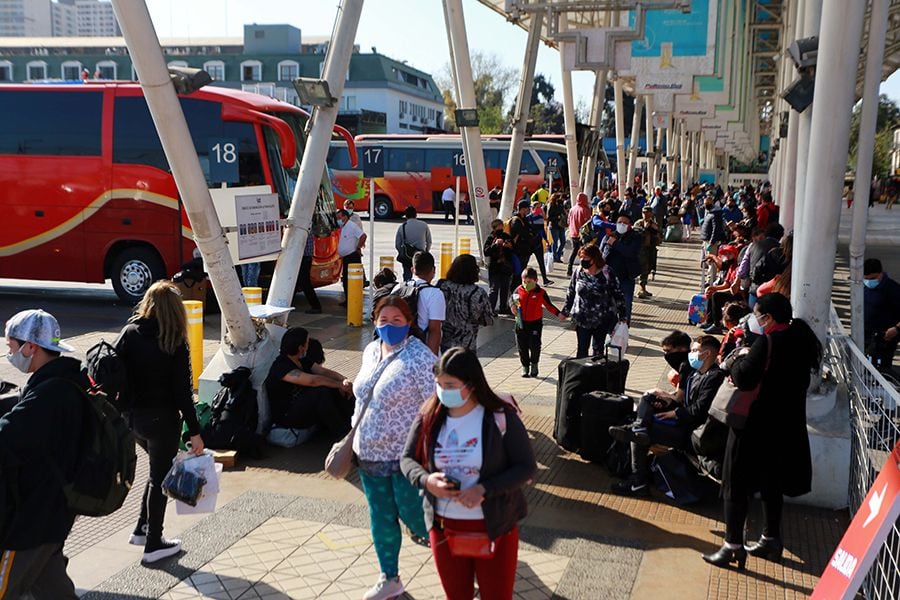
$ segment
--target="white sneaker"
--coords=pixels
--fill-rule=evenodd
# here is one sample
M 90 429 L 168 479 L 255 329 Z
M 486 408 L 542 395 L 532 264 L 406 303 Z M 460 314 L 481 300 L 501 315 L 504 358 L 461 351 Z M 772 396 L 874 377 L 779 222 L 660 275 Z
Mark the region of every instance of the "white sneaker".
M 181 550 L 181 540 L 176 539 L 170 540 L 163 539 L 160 543 L 152 548 L 145 547 L 145 551 L 142 558 L 142 563 L 152 563 L 173 555 L 178 554 Z
M 399 577 L 389 578 L 382 572 L 377 583 L 363 596 L 363 600 L 386 600 L 397 597 L 403 594 L 405 589 Z

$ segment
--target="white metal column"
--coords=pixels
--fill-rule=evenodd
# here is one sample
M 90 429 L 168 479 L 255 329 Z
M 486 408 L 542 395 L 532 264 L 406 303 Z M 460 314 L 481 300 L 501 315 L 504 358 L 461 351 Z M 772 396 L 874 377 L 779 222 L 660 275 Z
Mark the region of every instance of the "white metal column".
M 795 244 L 804 248 L 803 256 L 794 265 L 793 279 L 797 286 L 797 293 L 792 295 L 796 315 L 807 320 L 819 338 L 824 343 L 829 317 L 842 187 L 849 143 L 850 111 L 854 98 L 854 90 L 862 27 L 866 7 L 864 2 L 848 3 L 842 0 L 824 0 L 817 62 L 827 68 L 818 68 L 815 83 L 816 110 L 813 116 L 808 163 L 816 166 L 807 173 L 806 194 L 801 217 L 804 223 L 810 225 L 795 232 Z
M 523 145 L 530 111 L 536 60 L 538 52 L 543 21 L 543 13 L 532 13 L 518 94 L 514 112 L 509 154 L 504 179 L 499 217 L 505 220 L 511 216 L 518 196 L 517 183 L 520 170 Z
M 563 57 L 563 45 L 567 42 L 559 42 L 559 49 L 561 69 L 562 88 L 566 147 L 570 197 L 574 200 L 576 196 L 580 191 L 579 164 L 576 131 L 576 124 L 571 70 L 566 67 Z M 565 31 L 567 27 L 567 15 L 564 13 L 559 16 L 560 24 L 560 31 Z
M 646 152 L 648 159 L 647 172 L 649 188 L 649 194 L 652 195 L 656 184 L 655 160 L 654 155 L 655 150 L 654 141 L 654 132 L 652 124 L 652 95 L 649 94 L 644 96 L 645 112 L 645 120 Z
M 482 248 L 487 234 L 490 230 L 491 215 L 487 203 L 487 190 L 484 159 L 479 126 L 460 128 L 465 139 L 466 165 L 469 199 L 474 217 L 478 247 Z M 468 42 L 465 27 L 465 20 L 461 0 L 444 0 L 444 12 L 450 37 L 449 42 L 452 61 L 456 64 L 457 85 L 459 90 L 459 108 L 477 108 Z
M 863 320 L 864 314 L 863 266 L 865 251 L 865 239 L 868 217 L 868 206 L 871 192 L 872 168 L 879 99 L 879 90 L 884 52 L 890 0 L 871 0 L 871 11 L 869 21 L 867 54 L 857 155 L 857 165 L 854 190 L 855 194 L 853 209 L 850 245 L 851 313 L 851 333 L 854 343 L 861 349 L 865 347 Z
M 617 186 L 619 199 L 623 201 L 626 184 L 626 165 L 624 131 L 623 82 L 621 78 L 616 73 L 614 81 L 615 122 L 616 142 L 617 168 Z
M 803 212 L 802 205 L 807 196 L 806 191 L 807 168 L 810 145 L 810 140 L 812 117 L 816 105 L 815 100 L 806 110 L 799 114 L 798 125 L 794 220 L 794 228 L 805 226 L 798 218 Z M 802 37 L 818 36 L 822 10 L 822 0 L 804 0 Z M 794 260 L 796 261 L 796 237 Z
M 298 178 L 288 217 L 289 223 L 282 241 L 282 251 L 276 264 L 267 301 L 270 306 L 291 307 L 301 262 L 310 227 L 318 193 L 325 172 L 326 158 L 339 107 L 336 101 L 333 106 L 315 108 L 305 150 L 301 161 Z M 342 0 L 336 19 L 335 29 L 329 48 L 322 76 L 328 83 L 332 96 L 339 99 L 342 95 L 363 4 L 363 0 Z M 374 240 L 372 240 L 370 250 L 374 252 Z
M 687 155 L 688 151 L 687 134 L 685 128 L 684 121 L 680 121 L 678 130 L 679 140 L 679 147 L 680 179 L 681 177 L 680 188 L 685 192 L 689 191 L 688 171 Z
M 674 120 L 671 112 L 667 118 L 667 122 L 665 131 L 666 137 L 666 152 L 667 184 L 669 188 L 674 184 L 676 177 L 676 164 L 677 146 Z
M 145 97 L 193 231 L 194 238 L 203 260 L 221 309 L 222 317 L 233 345 L 240 349 L 246 349 L 258 340 L 226 242 L 195 148 L 148 10 L 144 1 L 114 0 L 113 7 L 144 92 Z
M 636 169 L 636 164 L 639 147 L 639 134 L 641 121 L 642 99 L 642 95 L 636 95 L 634 99 L 634 113 L 631 134 L 629 142 L 629 148 L 626 178 L 628 187 L 634 187 L 634 180 Z
M 592 129 L 599 130 L 605 105 L 605 93 L 607 78 L 607 70 L 595 72 L 595 81 L 592 100 L 592 105 L 589 124 Z M 590 156 L 586 162 L 583 177 L 584 184 L 583 190 L 589 197 L 594 193 L 594 189 L 596 182 L 596 178 L 595 174 L 597 165 L 597 160 L 596 156 Z

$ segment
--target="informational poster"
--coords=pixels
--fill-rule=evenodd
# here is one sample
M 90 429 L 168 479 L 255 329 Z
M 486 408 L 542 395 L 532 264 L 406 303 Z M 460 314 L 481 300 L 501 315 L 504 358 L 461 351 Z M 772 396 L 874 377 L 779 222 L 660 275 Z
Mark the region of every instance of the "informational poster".
M 281 248 L 281 233 L 278 194 L 235 195 L 235 207 L 237 234 L 238 255 L 240 260 L 244 260 L 279 253 Z

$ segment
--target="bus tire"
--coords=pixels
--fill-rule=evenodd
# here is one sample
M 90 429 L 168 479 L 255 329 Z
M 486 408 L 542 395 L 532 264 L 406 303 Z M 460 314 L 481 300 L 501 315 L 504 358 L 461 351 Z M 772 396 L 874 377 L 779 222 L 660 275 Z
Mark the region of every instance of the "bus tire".
M 142 299 L 144 294 L 153 282 L 165 277 L 165 268 L 163 262 L 154 250 L 145 246 L 132 246 L 124 249 L 117 254 L 111 265 L 110 277 L 116 294 L 123 303 L 134 305 Z
M 374 202 L 375 219 L 386 219 L 392 217 L 394 213 L 394 210 L 391 201 L 387 196 L 380 195 L 375 197 Z

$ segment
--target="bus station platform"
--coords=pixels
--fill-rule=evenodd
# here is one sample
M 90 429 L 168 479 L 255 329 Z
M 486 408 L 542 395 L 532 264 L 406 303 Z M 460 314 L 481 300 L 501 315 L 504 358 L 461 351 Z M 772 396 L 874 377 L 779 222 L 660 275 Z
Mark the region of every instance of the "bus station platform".
M 679 508 L 656 489 L 650 499 L 617 497 L 607 492 L 612 480 L 606 469 L 559 448 L 552 439 L 557 362 L 574 354 L 575 332 L 549 315 L 545 319 L 540 377 L 522 379 L 515 347 L 512 319 L 498 319 L 479 333 L 479 356 L 494 389 L 512 393 L 521 405 L 540 468 L 534 482 L 526 489 L 530 515 L 523 521 L 515 598 L 556 598 L 594 600 L 606 598 L 801 598 L 809 595 L 849 521 L 847 510 L 835 511 L 787 503 L 784 518 L 785 555 L 782 565 L 750 557 L 745 572 L 710 567 L 699 556 L 720 546 L 723 530 L 721 503 L 714 490 L 699 504 Z M 106 518 L 77 520 L 65 550 L 70 559 L 68 571 L 86 600 L 153 599 L 358 598 L 377 580 L 379 570 L 368 527 L 368 511 L 356 474 L 345 481 L 331 480 L 321 469 L 329 444 L 315 440 L 290 450 L 269 447 L 264 460 L 239 460 L 236 468 L 225 470 L 215 514 L 179 516 L 170 501 L 165 534 L 183 539 L 183 553 L 147 568 L 139 564 L 141 548 L 126 543 L 137 516 L 140 494 L 132 492 L 121 510 Z M 687 324 L 687 304 L 699 285 L 699 244 L 689 242 L 661 245 L 658 271 L 649 286 L 654 298 L 636 302 L 627 356 L 631 363 L 626 392 L 633 395 L 665 383 L 666 368 L 658 341 L 675 327 L 697 336 L 701 330 Z M 360 368 L 361 350 L 371 338 L 371 327 L 349 328 L 338 304 L 340 291 L 322 291 L 323 315 L 293 314 L 291 324 L 305 327 L 325 345 L 326 366 L 352 378 Z M 405 540 L 399 563 L 408 598 L 441 598 L 441 589 L 429 550 Z M 86 331 L 69 340 L 81 353 L 101 338 L 113 338 L 120 325 L 101 331 Z M 548 290 L 555 303 L 562 305 L 567 280 L 563 265 L 556 264 Z M 209 361 L 218 344 L 218 316 L 206 317 L 205 359 Z M 432 226 L 436 242 L 450 238 L 453 228 Z M 139 451 L 138 490 L 146 477 L 146 457 Z M 760 515 L 756 505 L 748 540 L 757 537 Z M 3 365 L 0 375 L 13 379 L 9 365 Z

